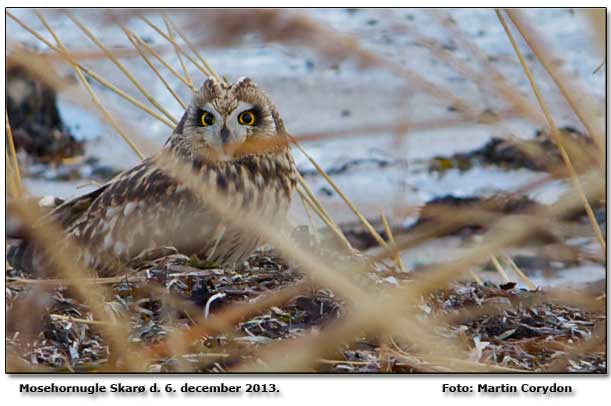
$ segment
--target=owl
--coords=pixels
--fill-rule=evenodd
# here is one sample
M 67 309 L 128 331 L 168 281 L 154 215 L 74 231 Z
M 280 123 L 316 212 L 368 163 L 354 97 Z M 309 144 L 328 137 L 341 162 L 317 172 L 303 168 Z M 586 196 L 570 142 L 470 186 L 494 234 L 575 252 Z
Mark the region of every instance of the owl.
M 284 125 L 275 106 L 252 80 L 243 78 L 232 84 L 209 77 L 194 95 L 190 104 L 160 153 L 143 161 L 92 192 L 65 202 L 48 214 L 66 233 L 62 238 L 73 240 L 79 248 L 80 260 L 103 276 L 115 274 L 124 264 L 145 251 L 160 247 L 173 246 L 181 253 L 229 266 L 241 262 L 261 243 L 260 238 L 226 224 L 207 207 L 205 200 L 154 163 L 159 154 L 171 152 L 182 162 L 191 166 L 195 175 L 208 185 L 213 185 L 237 208 L 244 208 L 270 221 L 270 227 L 279 226 L 285 217 L 296 185 L 297 173 L 288 143 Z M 23 240 L 8 258 L 14 267 L 45 274 L 45 262 L 39 248 Z M 267 147 L 245 148 L 258 142 Z

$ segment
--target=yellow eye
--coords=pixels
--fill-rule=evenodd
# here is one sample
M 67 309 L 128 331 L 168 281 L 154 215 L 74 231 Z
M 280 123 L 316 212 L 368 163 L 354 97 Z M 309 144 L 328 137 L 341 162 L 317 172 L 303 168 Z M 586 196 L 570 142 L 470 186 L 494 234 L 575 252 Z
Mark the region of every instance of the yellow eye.
M 210 113 L 206 111 L 204 111 L 201 116 L 201 122 L 203 126 L 209 126 L 214 124 L 215 122 L 215 117 Z
M 240 114 L 238 118 L 240 124 L 244 125 L 248 125 L 250 126 L 254 125 L 255 121 L 255 115 L 250 111 L 245 111 Z

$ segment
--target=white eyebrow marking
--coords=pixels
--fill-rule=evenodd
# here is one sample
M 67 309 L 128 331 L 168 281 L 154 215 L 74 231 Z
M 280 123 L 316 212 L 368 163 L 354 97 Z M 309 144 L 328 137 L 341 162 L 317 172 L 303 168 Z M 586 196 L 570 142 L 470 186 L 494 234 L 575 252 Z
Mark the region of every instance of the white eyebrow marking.
M 237 106 L 235 110 L 241 113 L 241 112 L 250 110 L 254 109 L 255 105 L 246 102 L 240 101 Z

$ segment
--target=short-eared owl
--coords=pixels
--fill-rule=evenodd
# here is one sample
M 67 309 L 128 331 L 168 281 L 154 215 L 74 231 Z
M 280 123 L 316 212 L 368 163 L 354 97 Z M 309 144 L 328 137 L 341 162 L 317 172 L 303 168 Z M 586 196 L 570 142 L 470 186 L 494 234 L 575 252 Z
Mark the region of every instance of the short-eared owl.
M 126 262 L 148 249 L 172 246 L 182 253 L 228 265 L 244 260 L 260 243 L 259 239 L 225 224 L 207 208 L 205 202 L 194 195 L 190 189 L 156 165 L 154 155 L 90 193 L 67 201 L 52 211 L 50 215 L 65 230 L 66 236 L 78 244 L 85 264 L 106 275 L 115 272 L 116 264 Z M 287 142 L 272 142 L 287 136 L 281 119 L 275 106 L 263 92 L 247 77 L 230 84 L 210 78 L 206 81 L 197 93 L 161 152 L 173 152 L 207 182 L 217 185 L 227 198 L 239 206 L 254 210 L 267 218 L 279 220 L 285 217 L 296 182 L 296 170 Z M 40 252 L 35 246 L 24 241 L 9 257 L 13 266 L 45 273 Z M 271 141 L 271 147 L 245 149 L 241 147 L 254 141 Z

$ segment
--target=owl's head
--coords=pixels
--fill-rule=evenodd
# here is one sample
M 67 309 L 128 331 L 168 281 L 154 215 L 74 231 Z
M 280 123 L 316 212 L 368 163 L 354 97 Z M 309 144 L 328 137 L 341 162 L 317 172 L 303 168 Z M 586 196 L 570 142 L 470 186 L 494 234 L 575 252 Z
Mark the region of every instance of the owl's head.
M 232 84 L 220 81 L 214 78 L 208 78 L 194 96 L 185 114 L 178 125 L 172 138 L 178 138 L 181 149 L 188 146 L 192 153 L 215 160 L 225 161 L 237 158 L 244 145 L 249 142 L 269 139 L 283 133 L 284 127 L 275 107 L 264 93 L 249 78 L 242 78 Z

